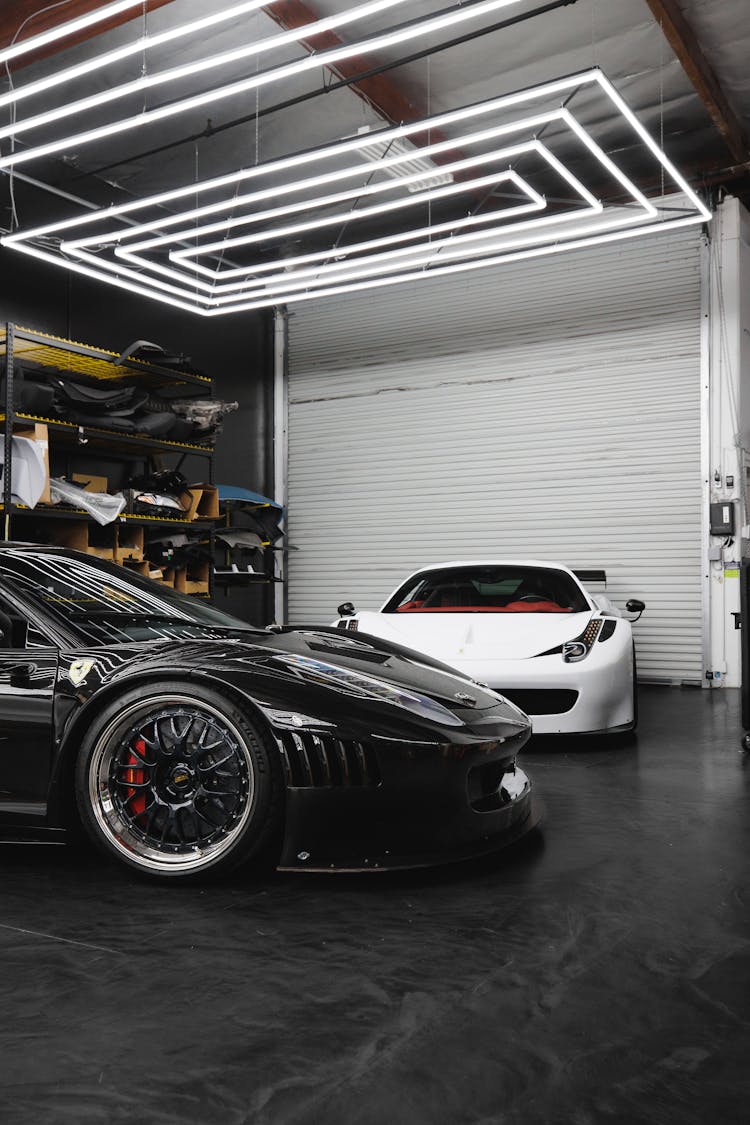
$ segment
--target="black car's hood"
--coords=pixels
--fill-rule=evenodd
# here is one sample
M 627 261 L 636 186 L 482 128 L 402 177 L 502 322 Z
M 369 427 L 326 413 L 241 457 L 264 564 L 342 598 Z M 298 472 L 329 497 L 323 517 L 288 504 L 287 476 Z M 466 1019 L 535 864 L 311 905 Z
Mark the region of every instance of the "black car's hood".
M 158 640 L 62 653 L 61 677 L 79 679 L 78 690 L 87 695 L 107 684 L 138 676 L 152 683 L 185 673 L 217 678 L 252 696 L 260 706 L 294 708 L 303 713 L 341 718 L 345 714 L 376 708 L 387 719 L 390 714 L 395 724 L 403 723 L 404 716 L 434 728 L 467 727 L 479 732 L 485 714 L 495 725 L 500 717 L 514 726 L 528 725 L 524 715 L 493 692 L 423 655 L 368 635 L 344 636 L 340 630 L 320 628 L 227 634 L 219 639 Z
M 334 672 L 334 679 L 356 691 L 358 678 L 364 679 L 363 690 L 370 680 L 379 680 L 405 691 L 415 691 L 437 700 L 451 708 L 481 710 L 497 706 L 497 695 L 489 689 L 481 686 L 460 672 L 421 653 L 367 634 L 348 635 L 337 629 L 302 629 L 287 628 L 273 632 L 269 647 L 277 654 L 278 660 L 303 669 L 308 676 L 327 676 Z M 264 657 L 269 650 L 263 645 Z

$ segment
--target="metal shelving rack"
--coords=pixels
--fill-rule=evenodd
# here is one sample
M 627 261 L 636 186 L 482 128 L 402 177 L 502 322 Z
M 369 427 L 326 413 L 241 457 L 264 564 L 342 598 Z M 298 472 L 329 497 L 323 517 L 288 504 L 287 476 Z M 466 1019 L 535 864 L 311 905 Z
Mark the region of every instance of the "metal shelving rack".
M 204 457 L 207 463 L 207 483 L 214 484 L 213 447 L 197 443 L 181 442 L 112 430 L 16 410 L 14 380 L 16 360 L 37 366 L 105 382 L 136 379 L 154 391 L 167 387 L 186 396 L 213 395 L 213 379 L 201 374 L 175 370 L 132 358 L 122 361 L 116 353 L 6 323 L 4 330 L 0 329 L 0 366 L 5 360 L 5 381 L 0 418 L 4 424 L 4 462 L 2 496 L 3 536 L 6 541 L 12 539 L 16 518 L 34 517 L 40 519 L 92 521 L 92 517 L 82 509 L 55 507 L 33 509 L 12 502 L 12 440 L 14 423 L 30 425 L 37 423 L 46 424 L 51 446 L 80 455 L 132 462 L 148 462 L 157 454 L 170 454 L 179 456 L 175 468 L 179 469 L 187 456 Z M 213 550 L 213 524 L 201 526 L 190 520 L 122 514 L 116 522 L 147 527 L 200 530 L 207 534 Z M 209 567 L 209 596 L 213 596 L 213 567 Z

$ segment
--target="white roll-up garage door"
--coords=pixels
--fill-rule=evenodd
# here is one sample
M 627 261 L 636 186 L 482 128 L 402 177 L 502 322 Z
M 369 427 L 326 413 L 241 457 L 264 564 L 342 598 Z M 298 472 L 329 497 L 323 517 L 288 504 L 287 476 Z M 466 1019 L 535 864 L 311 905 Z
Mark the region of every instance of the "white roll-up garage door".
M 635 628 L 641 677 L 701 682 L 702 666 L 700 411 L 700 238 L 690 230 L 482 271 L 298 305 L 291 310 L 289 351 L 288 584 L 290 622 L 329 623 L 340 601 L 352 600 L 358 608 L 377 608 L 400 579 L 426 563 L 458 559 L 531 558 L 560 560 L 575 568 L 605 568 L 610 596 L 622 607 L 629 596 L 646 600 L 648 610 Z

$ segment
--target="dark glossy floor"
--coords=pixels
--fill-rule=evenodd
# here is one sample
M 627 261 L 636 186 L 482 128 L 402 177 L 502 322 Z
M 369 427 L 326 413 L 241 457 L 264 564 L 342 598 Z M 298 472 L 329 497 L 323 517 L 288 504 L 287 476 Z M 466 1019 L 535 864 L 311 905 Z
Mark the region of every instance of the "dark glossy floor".
M 534 745 L 525 759 L 548 808 L 543 832 L 501 859 L 422 874 L 360 877 L 274 876 L 255 883 L 239 878 L 218 888 L 158 888 L 60 847 L 0 845 L 0 1122 L 4 1125 L 120 1125 L 382 1125 L 552 1125 L 739 1123 L 750 1121 L 750 760 L 740 749 L 739 692 L 650 688 L 641 690 L 641 733 L 633 746 Z

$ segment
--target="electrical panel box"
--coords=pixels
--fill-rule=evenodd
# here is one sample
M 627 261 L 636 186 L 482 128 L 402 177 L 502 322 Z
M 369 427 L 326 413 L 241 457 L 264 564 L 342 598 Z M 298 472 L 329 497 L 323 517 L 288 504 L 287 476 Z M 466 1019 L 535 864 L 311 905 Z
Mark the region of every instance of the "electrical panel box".
M 710 503 L 710 535 L 726 537 L 734 535 L 735 531 L 735 511 L 733 502 Z

